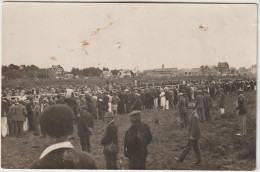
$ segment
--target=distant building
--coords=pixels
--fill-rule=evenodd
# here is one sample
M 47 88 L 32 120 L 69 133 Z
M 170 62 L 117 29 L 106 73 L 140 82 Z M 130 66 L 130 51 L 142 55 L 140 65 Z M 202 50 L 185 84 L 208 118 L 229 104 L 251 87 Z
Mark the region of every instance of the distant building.
M 177 68 L 164 68 L 164 66 L 163 64 L 163 68 L 160 69 L 146 70 L 143 72 L 146 76 L 157 77 L 173 77 L 178 76 L 178 72 L 179 73 Z
M 191 76 L 198 76 L 202 75 L 202 73 L 200 69 L 201 68 L 193 68 L 189 71 L 191 71 Z
M 215 65 L 211 66 L 208 66 L 210 70 L 210 76 L 220 76 L 221 74 L 218 69 Z
M 118 76 L 121 78 L 131 77 L 131 73 L 129 69 L 120 69 L 118 73 Z
M 191 70 L 187 68 L 182 68 L 184 69 L 180 69 L 179 72 L 179 76 L 193 76 L 191 74 Z
M 255 64 L 256 65 L 252 65 L 249 69 L 250 75 L 252 76 L 256 76 L 257 74 L 257 65 Z
M 227 62 L 219 62 L 217 67 L 219 71 L 221 74 L 222 75 L 228 75 L 229 73 L 229 66 Z
M 111 77 L 113 76 L 111 71 L 102 71 L 102 72 L 101 76 L 106 78 Z
M 248 76 L 249 74 L 249 69 L 246 69 L 245 67 L 241 67 L 238 69 L 238 73 L 242 76 Z
M 52 65 L 52 67 L 48 69 L 48 73 L 50 77 L 55 78 L 62 78 L 64 75 L 64 70 L 62 66 L 58 65 Z
M 67 79 L 71 79 L 75 76 L 73 74 L 69 73 L 68 73 L 64 75 L 64 78 Z
M 237 72 L 236 68 L 232 67 L 230 67 L 229 71 L 229 75 L 233 76 L 237 76 L 238 74 L 238 70 Z

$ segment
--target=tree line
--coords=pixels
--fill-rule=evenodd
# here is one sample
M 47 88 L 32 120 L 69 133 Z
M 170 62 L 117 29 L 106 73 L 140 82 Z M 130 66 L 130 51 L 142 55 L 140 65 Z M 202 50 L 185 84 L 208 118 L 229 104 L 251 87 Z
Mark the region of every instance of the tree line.
M 52 77 L 50 68 L 40 68 L 34 65 L 22 65 L 18 66 L 18 65 L 11 64 L 9 65 L 3 65 L 2 68 L 2 77 L 3 75 L 5 79 L 13 79 L 26 78 L 33 79 L 40 78 L 38 79 L 45 78 L 50 78 Z M 101 69 L 93 67 L 90 67 L 88 68 L 81 69 L 77 68 L 72 68 L 70 72 L 72 74 L 75 76 L 86 77 L 97 76 L 101 76 L 103 70 L 104 71 L 109 71 L 109 69 L 104 67 Z M 120 70 L 115 69 L 113 70 L 111 70 L 112 75 L 118 75 L 119 71 Z M 66 73 L 70 73 L 68 72 L 63 72 Z

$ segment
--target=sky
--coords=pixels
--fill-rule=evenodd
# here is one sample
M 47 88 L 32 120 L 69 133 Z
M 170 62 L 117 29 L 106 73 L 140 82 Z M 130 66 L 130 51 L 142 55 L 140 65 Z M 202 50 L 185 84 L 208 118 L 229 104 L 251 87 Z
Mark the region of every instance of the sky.
M 174 67 L 181 68 L 192 68 L 204 65 L 216 65 L 220 62 L 228 62 L 231 67 L 249 67 L 257 62 L 257 5 L 253 4 L 197 4 L 163 3 L 52 3 L 3 2 L 2 25 L 2 65 L 14 64 L 19 65 L 35 65 L 44 68 L 59 64 L 68 72 L 74 67 L 82 69 L 88 67 L 107 67 L 111 69 L 130 69 L 137 68 L 141 70 L 161 68 L 163 63 L 166 68 Z

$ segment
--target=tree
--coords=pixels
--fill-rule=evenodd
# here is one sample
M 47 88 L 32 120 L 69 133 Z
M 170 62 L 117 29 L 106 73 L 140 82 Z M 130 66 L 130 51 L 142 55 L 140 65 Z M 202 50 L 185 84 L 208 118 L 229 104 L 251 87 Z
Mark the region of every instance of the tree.
M 206 69 L 208 69 L 208 68 L 207 64 L 206 66 L 202 65 L 200 68 L 201 71 L 204 77 Z
M 103 66 L 103 71 L 109 71 L 109 69 L 104 67 Z
M 130 69 L 131 76 L 135 76 L 136 74 L 131 70 Z
M 119 72 L 119 70 L 115 69 L 113 70 L 111 70 L 112 75 L 117 76 Z

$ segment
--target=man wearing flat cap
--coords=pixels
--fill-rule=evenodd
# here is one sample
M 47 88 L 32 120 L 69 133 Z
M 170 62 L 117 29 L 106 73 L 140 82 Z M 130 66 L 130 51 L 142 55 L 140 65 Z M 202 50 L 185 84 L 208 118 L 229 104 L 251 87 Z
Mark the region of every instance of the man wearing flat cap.
M 187 109 L 188 103 L 187 99 L 183 97 L 183 93 L 179 93 L 178 96 L 179 94 L 179 101 L 178 105 L 180 117 L 181 123 L 181 127 L 183 128 L 187 128 Z
M 202 95 L 202 91 L 200 90 L 199 89 L 198 94 L 196 97 L 196 104 L 197 112 L 199 116 L 201 122 L 205 121 L 204 120 L 203 113 L 204 103 L 203 105 L 204 96 Z
M 87 110 L 87 106 L 85 105 L 81 107 L 81 109 L 80 116 L 78 122 L 78 135 L 80 138 L 80 142 L 82 150 L 83 151 L 89 152 L 91 151 L 90 148 L 91 148 L 90 143 L 90 135 L 92 134 L 93 124 L 94 122 L 92 116 Z
M 124 146 L 124 155 L 129 158 L 129 169 L 145 169 L 145 164 L 148 152 L 147 147 L 150 143 L 152 141 L 152 137 L 149 126 L 141 121 L 141 111 L 134 111 L 129 114 L 129 118 L 132 123 L 132 124 L 128 130 L 125 135 Z
M 105 146 L 104 147 L 103 152 L 105 156 L 106 164 L 106 168 L 109 169 L 117 169 L 117 163 L 118 145 L 118 128 L 114 121 L 114 116 L 113 112 L 106 112 L 104 118 L 106 125 L 106 130 L 105 134 L 101 140 L 101 145 Z
M 199 117 L 196 111 L 195 104 L 196 103 L 189 103 L 188 107 L 189 111 L 192 111 L 189 119 L 188 126 L 188 135 L 189 139 L 187 144 L 183 150 L 179 158 L 175 158 L 175 160 L 181 163 L 182 163 L 185 158 L 189 152 L 192 146 L 196 156 L 196 161 L 192 162 L 195 164 L 197 164 L 201 163 L 201 154 L 199 146 L 199 139 L 201 136 L 200 126 Z
M 140 94 L 136 93 L 135 94 L 135 100 L 131 108 L 132 111 L 136 110 L 140 110 L 141 112 L 142 106 L 142 102 L 140 96 Z
M 247 101 L 244 95 L 243 96 L 243 91 L 242 89 L 238 89 L 237 91 L 238 97 L 236 103 L 236 109 L 238 110 L 239 124 L 240 132 L 237 134 L 235 135 L 240 136 L 244 136 L 246 133 L 246 115 L 247 111 L 246 104 Z

